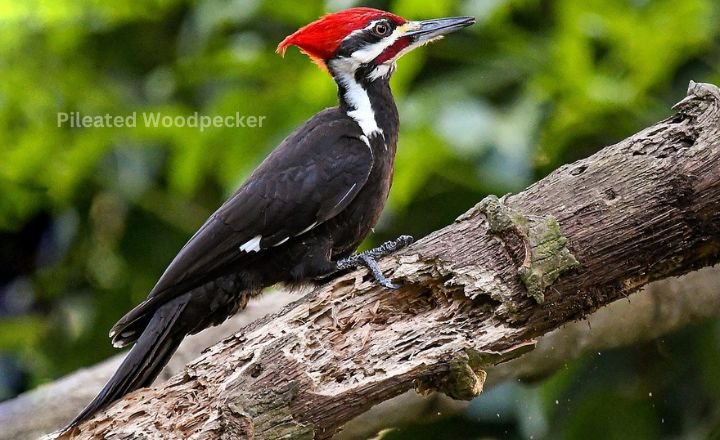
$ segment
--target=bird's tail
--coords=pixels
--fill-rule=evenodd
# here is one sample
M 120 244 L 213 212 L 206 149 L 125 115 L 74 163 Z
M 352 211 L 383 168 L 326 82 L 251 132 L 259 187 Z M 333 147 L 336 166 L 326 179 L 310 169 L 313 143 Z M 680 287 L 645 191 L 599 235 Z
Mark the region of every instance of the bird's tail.
M 187 305 L 187 297 L 183 295 L 158 308 L 155 312 L 142 333 L 119 367 L 97 396 L 67 427 L 64 431 L 68 430 L 87 419 L 94 413 L 128 393 L 140 388 L 150 386 L 170 359 L 187 333 L 182 326 L 181 316 Z

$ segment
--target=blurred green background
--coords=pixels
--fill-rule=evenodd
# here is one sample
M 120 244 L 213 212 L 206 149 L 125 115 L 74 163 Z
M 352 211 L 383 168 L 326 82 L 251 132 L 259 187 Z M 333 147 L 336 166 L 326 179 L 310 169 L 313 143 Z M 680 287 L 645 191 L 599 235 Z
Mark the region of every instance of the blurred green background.
M 356 1 L 222 0 L 192 1 L 0 0 L 0 401 L 113 354 L 106 331 L 126 311 L 142 300 L 173 256 L 194 231 L 283 137 L 315 112 L 336 102 L 334 83 L 293 48 L 283 59 L 274 53 L 275 45 L 285 36 L 325 12 L 360 5 Z M 562 164 L 584 157 L 670 114 L 670 106 L 684 96 L 689 80 L 720 83 L 720 3 L 716 0 L 399 0 L 362 2 L 415 19 L 454 15 L 476 15 L 479 24 L 401 59 L 392 83 L 401 115 L 401 135 L 393 191 L 383 217 L 368 245 L 405 232 L 420 237 L 450 222 L 488 193 L 517 192 Z M 720 426 L 720 321 L 706 322 L 645 345 L 585 356 L 540 385 L 505 384 L 484 396 L 463 415 L 428 427 L 406 427 L 390 438 L 572 438 L 705 438 Z M 266 115 L 263 128 L 152 128 L 139 122 L 135 128 L 58 128 L 59 111 L 92 115 L 161 112 L 168 115 Z

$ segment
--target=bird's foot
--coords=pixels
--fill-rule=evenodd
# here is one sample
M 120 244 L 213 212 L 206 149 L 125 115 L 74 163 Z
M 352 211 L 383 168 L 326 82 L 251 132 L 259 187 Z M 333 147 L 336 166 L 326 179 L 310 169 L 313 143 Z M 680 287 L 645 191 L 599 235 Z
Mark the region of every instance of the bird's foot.
M 413 237 L 406 235 L 402 235 L 394 240 L 390 240 L 375 248 L 340 260 L 336 263 L 337 269 L 341 271 L 349 269 L 353 269 L 362 266 L 366 266 L 370 271 L 377 282 L 383 286 L 390 289 L 398 289 L 400 285 L 395 284 L 385 277 L 380 268 L 376 260 L 405 247 L 409 245 L 413 242 Z

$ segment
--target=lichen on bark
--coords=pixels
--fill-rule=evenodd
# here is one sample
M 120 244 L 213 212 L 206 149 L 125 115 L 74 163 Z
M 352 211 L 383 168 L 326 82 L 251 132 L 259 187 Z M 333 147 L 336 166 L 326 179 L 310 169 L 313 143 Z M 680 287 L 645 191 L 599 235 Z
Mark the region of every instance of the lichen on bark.
M 579 266 L 579 262 L 567 247 L 567 238 L 563 236 L 557 219 L 553 215 L 539 216 L 524 214 L 504 204 L 504 200 L 492 195 L 487 197 L 477 204 L 475 209 L 485 217 L 490 232 L 502 238 L 514 233 L 521 239 L 524 247 L 524 257 L 522 263 L 518 269 L 518 274 L 529 295 L 539 303 L 543 303 L 545 290 L 553 284 L 562 273 Z

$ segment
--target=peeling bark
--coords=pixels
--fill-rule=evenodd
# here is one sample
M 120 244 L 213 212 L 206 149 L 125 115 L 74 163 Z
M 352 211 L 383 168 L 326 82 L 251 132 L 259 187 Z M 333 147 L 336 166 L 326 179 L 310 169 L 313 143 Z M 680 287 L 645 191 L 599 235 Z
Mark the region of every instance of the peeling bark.
M 364 270 L 337 278 L 276 314 L 255 323 L 213 347 L 165 384 L 131 393 L 65 437 L 79 438 L 259 438 L 328 438 L 346 422 L 371 406 L 409 390 L 442 390 L 460 398 L 473 398 L 482 388 L 483 368 L 524 353 L 535 338 L 632 292 L 651 281 L 712 264 L 720 260 L 720 90 L 713 86 L 691 83 L 688 97 L 678 105 L 678 114 L 584 160 L 563 167 L 520 194 L 475 207 L 452 224 L 381 262 L 382 269 L 405 286 L 393 292 L 376 285 Z M 499 229 L 492 226 L 487 212 L 490 205 L 520 219 L 539 219 Z
M 646 342 L 689 325 L 720 316 L 720 296 L 717 291 L 720 284 L 720 265 L 690 273 L 682 277 L 665 279 L 651 283 L 640 291 L 599 309 L 586 319 L 570 323 L 540 337 L 534 350 L 518 358 L 485 369 L 488 377 L 484 385 L 485 390 L 508 380 L 518 380 L 529 383 L 543 380 L 557 371 L 563 370 L 569 362 L 585 354 Z M 464 410 L 465 402 L 450 399 L 438 392 L 428 399 L 411 391 L 378 405 L 344 425 L 341 432 L 333 438 L 337 440 L 361 440 L 372 438 L 381 430 L 402 425 L 452 416 Z
M 590 315 L 587 319 L 571 323 L 540 337 L 536 349 L 520 357 L 486 369 L 487 375 L 485 390 L 503 381 L 517 378 L 526 381 L 541 380 L 585 353 L 627 346 L 651 340 L 691 324 L 720 315 L 720 298 L 716 287 L 720 285 L 720 265 L 690 273 L 681 277 L 665 279 L 651 283 L 625 300 L 616 301 Z M 35 439 L 45 433 L 61 428 L 93 398 L 122 360 L 121 354 L 86 369 L 82 369 L 56 381 L 39 387 L 11 400 L 0 403 L 0 440 Z M 376 406 L 344 425 L 335 439 L 366 439 L 383 429 L 420 420 L 426 421 L 456 413 L 464 408 L 464 402 L 450 399 L 439 393 L 433 393 L 429 398 L 410 391 Z M 297 297 L 285 292 L 260 296 L 252 301 L 247 309 L 222 325 L 187 338 L 157 381 L 162 382 L 184 369 L 185 365 L 200 354 L 203 349 L 236 332 L 249 323 L 265 315 L 277 312 L 281 307 Z M 64 396 L 61 402 L 56 396 Z

